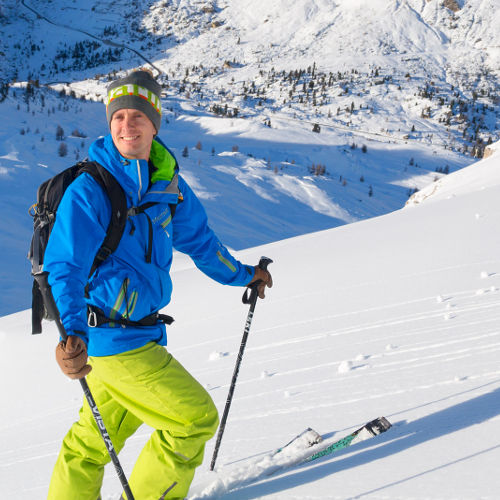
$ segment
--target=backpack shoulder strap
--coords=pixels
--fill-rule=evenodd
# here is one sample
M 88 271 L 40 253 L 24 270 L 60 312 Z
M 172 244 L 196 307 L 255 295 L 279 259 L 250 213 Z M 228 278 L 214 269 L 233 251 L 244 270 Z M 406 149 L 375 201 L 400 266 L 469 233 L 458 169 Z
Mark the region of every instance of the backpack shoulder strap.
M 104 190 L 108 196 L 111 204 L 111 216 L 104 240 L 96 255 L 90 271 L 89 276 L 93 274 L 99 265 L 116 250 L 123 234 L 127 218 L 127 204 L 125 194 L 122 188 L 114 176 L 106 169 L 97 162 L 85 162 L 81 168 L 80 173 L 85 172 L 91 175 Z

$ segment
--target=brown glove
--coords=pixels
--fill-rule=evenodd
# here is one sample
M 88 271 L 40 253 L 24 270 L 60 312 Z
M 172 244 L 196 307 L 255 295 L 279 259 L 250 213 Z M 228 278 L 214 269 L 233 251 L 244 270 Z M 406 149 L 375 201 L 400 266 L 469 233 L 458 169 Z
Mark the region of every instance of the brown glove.
M 261 299 L 265 298 L 265 290 L 266 286 L 270 288 L 273 286 L 273 282 L 271 274 L 266 270 L 261 269 L 259 266 L 255 266 L 255 273 L 253 278 L 248 285 L 248 286 L 255 282 L 260 280 L 257 286 L 258 294 Z
M 87 351 L 85 343 L 81 338 L 75 335 L 69 335 L 66 342 L 60 342 L 56 349 L 56 360 L 64 374 L 73 379 L 80 379 L 86 376 L 91 370 L 91 366 L 87 364 Z

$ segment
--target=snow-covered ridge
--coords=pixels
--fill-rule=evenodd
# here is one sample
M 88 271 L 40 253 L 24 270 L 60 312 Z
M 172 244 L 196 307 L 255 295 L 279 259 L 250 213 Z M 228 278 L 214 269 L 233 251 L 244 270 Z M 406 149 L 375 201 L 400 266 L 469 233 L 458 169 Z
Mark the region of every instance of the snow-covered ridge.
M 211 1 L 185 0 L 161 1 L 143 0 L 122 4 L 113 0 L 103 0 L 96 5 L 80 0 L 71 2 L 28 0 L 19 1 L 5 0 L 0 13 L 0 22 L 5 26 L 31 24 L 32 31 L 25 43 L 35 44 L 34 51 L 24 51 L 23 41 L 18 39 L 18 48 L 28 60 L 37 52 L 49 57 L 73 39 L 70 31 L 52 41 L 42 38 L 38 30 L 50 28 L 44 20 L 36 20 L 25 5 L 50 19 L 54 12 L 59 13 L 54 21 L 76 29 L 84 29 L 116 42 L 139 41 L 142 49 L 150 55 L 172 45 L 170 39 L 179 44 L 169 50 L 170 57 L 185 57 L 193 44 L 202 50 L 186 58 L 198 65 L 207 59 L 232 60 L 234 56 L 249 63 L 259 60 L 263 62 L 279 54 L 278 64 L 298 63 L 301 57 L 316 59 L 332 69 L 342 54 L 364 56 L 375 64 L 376 58 L 390 53 L 421 57 L 423 48 L 430 53 L 425 57 L 427 65 L 434 58 L 438 66 L 443 62 L 462 69 L 465 60 L 487 66 L 498 72 L 498 2 L 494 0 L 472 0 L 452 2 L 457 8 L 437 0 L 340 0 L 333 2 L 322 0 L 277 0 L 270 2 L 263 0 L 215 0 Z M 12 40 L 6 39 L 4 43 L 7 49 L 15 48 Z M 236 46 L 227 42 L 239 39 L 240 43 Z M 222 42 L 217 46 L 213 45 L 216 37 Z M 218 57 L 211 53 L 214 49 L 219 49 Z M 42 40 L 44 47 L 36 47 Z M 160 47 L 149 46 L 150 41 Z
M 428 200 L 433 200 L 435 201 L 454 197 L 460 194 L 475 192 L 496 187 L 500 185 L 500 141 L 488 147 L 485 153 L 485 158 L 472 165 L 439 179 L 412 195 L 406 204 L 408 206 L 416 205 Z

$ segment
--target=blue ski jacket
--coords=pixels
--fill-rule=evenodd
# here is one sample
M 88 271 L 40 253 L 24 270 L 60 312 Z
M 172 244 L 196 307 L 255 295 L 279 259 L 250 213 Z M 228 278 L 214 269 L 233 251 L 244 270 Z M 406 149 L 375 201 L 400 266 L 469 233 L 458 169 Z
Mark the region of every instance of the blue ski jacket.
M 178 172 L 178 165 L 174 156 L 158 137 L 153 141 L 150 159 L 155 168 L 153 175 L 147 160 L 130 160 L 122 157 L 114 145 L 110 134 L 95 141 L 89 148 L 89 160 L 98 162 L 116 178 L 125 192 L 129 209 L 151 202 L 158 202 L 143 213 L 128 217 L 124 233 L 116 251 L 101 264 L 89 279 L 89 274 L 94 258 L 104 239 L 111 215 L 111 202 L 102 187 L 87 173 L 80 175 L 67 189 L 58 208 L 56 220 L 45 252 L 44 265 L 62 321 L 68 335 L 79 335 L 87 344 L 89 356 L 107 356 L 142 347 L 151 341 L 166 345 L 167 341 L 165 324 L 159 322 L 152 326 L 124 326 L 110 322 L 97 327 L 89 327 L 87 323 L 87 305 L 97 306 L 110 319 L 120 318 L 137 321 L 161 310 L 170 302 L 172 287 L 170 275 L 173 249 L 188 254 L 199 269 L 214 280 L 227 285 L 244 286 L 253 278 L 254 269 L 237 261 L 220 242 L 208 224 L 206 213 L 197 197 Z M 145 256 L 148 245 L 150 228 L 148 216 L 152 224 L 152 245 L 151 262 L 146 262 Z M 171 213 L 170 204 L 178 204 L 173 218 Z M 178 203 L 180 193 L 183 200 Z

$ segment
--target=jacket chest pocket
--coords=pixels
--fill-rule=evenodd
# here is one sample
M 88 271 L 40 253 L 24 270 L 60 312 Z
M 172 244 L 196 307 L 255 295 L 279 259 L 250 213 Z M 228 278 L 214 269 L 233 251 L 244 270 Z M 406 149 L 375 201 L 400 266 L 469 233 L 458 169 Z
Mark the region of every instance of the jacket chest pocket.
M 137 206 L 131 207 L 128 211 L 128 223 L 130 236 L 135 236 L 137 242 L 144 244 L 144 258 L 146 263 L 153 263 L 153 254 L 156 254 L 159 248 L 163 246 L 161 243 L 164 239 L 161 235 L 162 231 L 170 240 L 170 235 L 166 229 L 171 220 L 170 210 L 168 206 L 162 205 L 157 202 L 150 202 Z
M 169 205 L 163 204 L 156 206 L 148 212 L 151 220 L 152 240 L 152 247 L 151 262 L 161 267 L 169 266 L 172 258 L 172 213 Z

